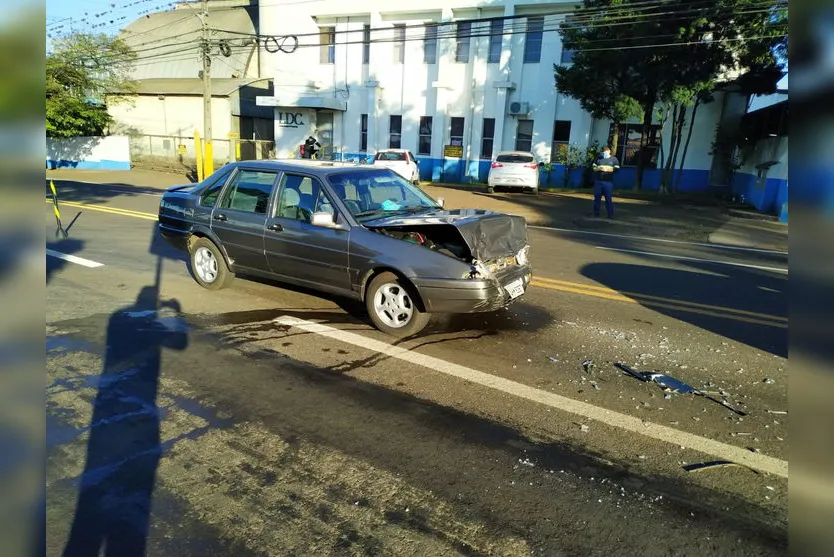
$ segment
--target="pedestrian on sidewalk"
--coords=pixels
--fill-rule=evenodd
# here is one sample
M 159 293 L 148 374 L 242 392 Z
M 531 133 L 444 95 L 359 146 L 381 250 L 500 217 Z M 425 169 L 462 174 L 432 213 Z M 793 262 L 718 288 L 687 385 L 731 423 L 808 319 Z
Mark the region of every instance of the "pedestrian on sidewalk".
M 610 220 L 614 216 L 613 197 L 613 176 L 615 171 L 620 168 L 619 160 L 611 154 L 611 149 L 606 145 L 602 150 L 600 156 L 595 163 L 593 167 L 595 180 L 594 191 L 593 214 L 595 218 L 599 216 L 601 201 L 601 197 L 605 197 L 607 215 Z

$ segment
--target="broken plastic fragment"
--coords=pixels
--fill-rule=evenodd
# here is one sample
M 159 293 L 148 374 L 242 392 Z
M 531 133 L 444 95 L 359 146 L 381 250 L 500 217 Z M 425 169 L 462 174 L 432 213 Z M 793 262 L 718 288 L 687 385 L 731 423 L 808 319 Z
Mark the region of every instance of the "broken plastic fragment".
M 594 361 L 587 359 L 582 363 L 583 369 L 587 372 L 588 372 L 595 367 Z

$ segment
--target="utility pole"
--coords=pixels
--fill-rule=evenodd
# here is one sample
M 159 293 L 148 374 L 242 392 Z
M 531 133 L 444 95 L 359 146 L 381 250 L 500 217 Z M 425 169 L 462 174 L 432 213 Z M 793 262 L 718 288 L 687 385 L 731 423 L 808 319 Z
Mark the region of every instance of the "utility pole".
M 203 154 L 204 168 L 203 176 L 207 177 L 214 172 L 213 161 L 211 107 L 211 84 L 210 71 L 211 65 L 209 35 L 207 0 L 202 0 L 203 11 L 201 20 L 202 24 L 202 76 L 204 111 L 204 131 L 205 149 Z

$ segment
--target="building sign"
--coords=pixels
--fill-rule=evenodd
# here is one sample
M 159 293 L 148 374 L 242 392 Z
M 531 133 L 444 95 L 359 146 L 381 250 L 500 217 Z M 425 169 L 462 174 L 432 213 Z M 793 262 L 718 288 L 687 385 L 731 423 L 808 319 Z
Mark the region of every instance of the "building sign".
M 444 148 L 444 157 L 449 158 L 463 158 L 463 150 L 462 145 L 445 145 Z
M 293 112 L 278 112 L 278 117 L 276 121 L 279 127 L 288 128 L 297 128 L 304 125 L 303 119 L 303 114 L 299 112 L 291 113 Z

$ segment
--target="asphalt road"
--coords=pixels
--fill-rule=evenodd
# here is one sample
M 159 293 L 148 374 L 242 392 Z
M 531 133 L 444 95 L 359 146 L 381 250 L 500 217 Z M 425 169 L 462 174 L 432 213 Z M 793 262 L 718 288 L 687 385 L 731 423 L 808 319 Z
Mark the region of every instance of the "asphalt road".
M 618 555 L 785 554 L 787 541 L 787 254 L 542 229 L 530 229 L 535 281 L 521 302 L 493 315 L 436 316 L 421 337 L 397 344 L 373 329 L 357 304 L 281 285 L 239 277 L 231 288 L 218 292 L 203 291 L 189 276 L 184 257 L 153 237 L 158 192 L 154 187 L 59 183 L 68 239 L 56 241 L 53 208 L 46 204 L 47 268 L 48 553 L 82 555 L 105 541 L 124 544 L 124 556 L 147 543 L 149 555 Z M 641 382 L 614 368 L 615 361 L 668 374 L 729 403 L 743 415 L 695 394 L 665 394 L 657 384 Z M 742 464 L 686 472 L 687 465 L 718 460 Z M 165 301 L 157 320 L 151 310 Z

